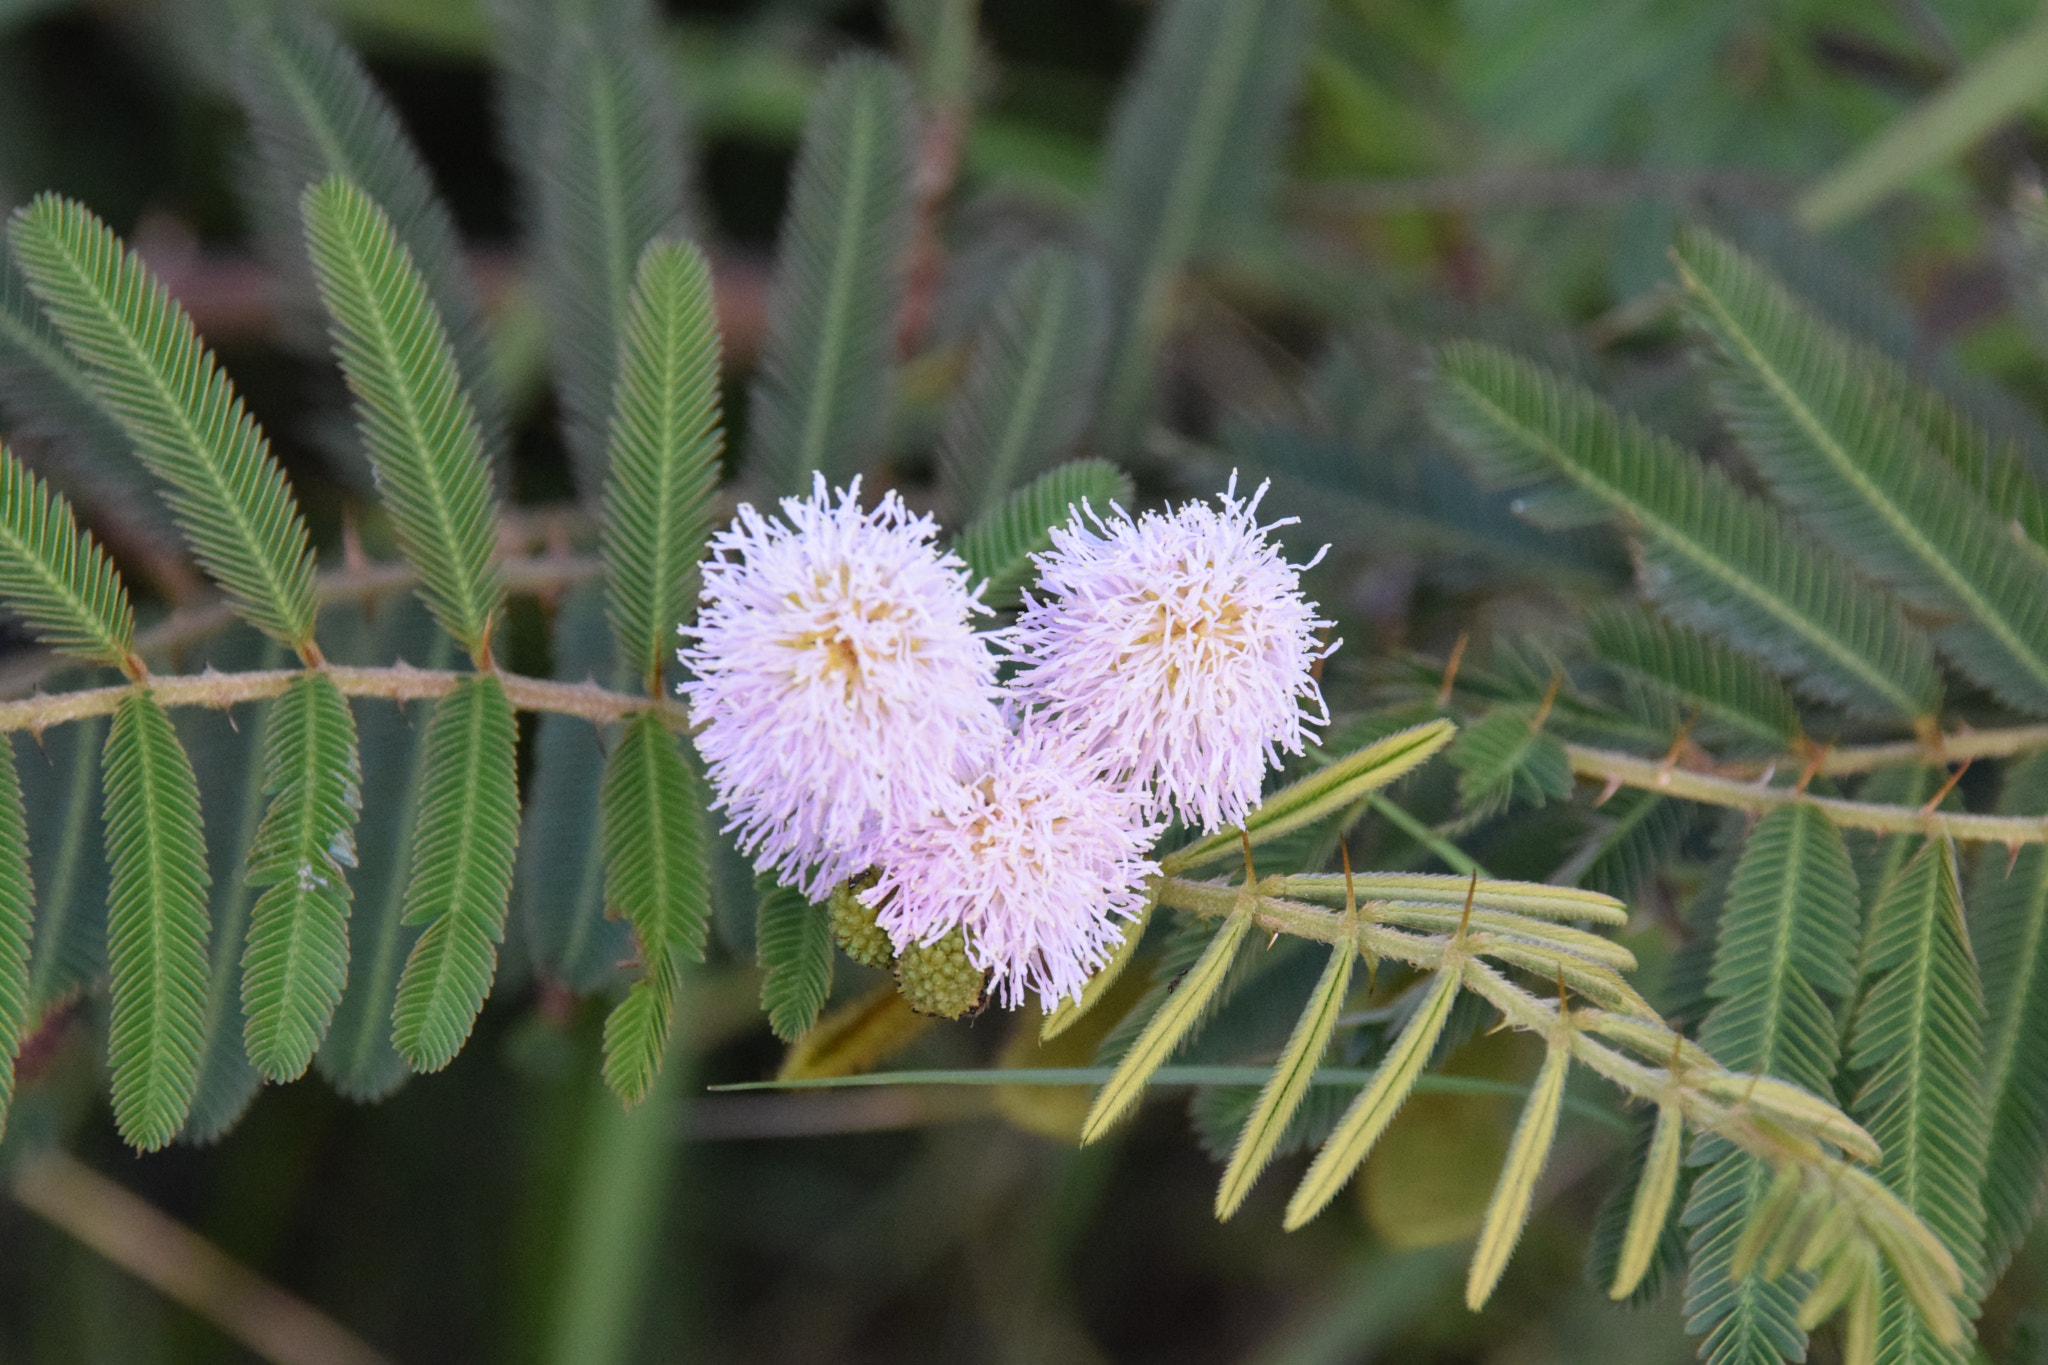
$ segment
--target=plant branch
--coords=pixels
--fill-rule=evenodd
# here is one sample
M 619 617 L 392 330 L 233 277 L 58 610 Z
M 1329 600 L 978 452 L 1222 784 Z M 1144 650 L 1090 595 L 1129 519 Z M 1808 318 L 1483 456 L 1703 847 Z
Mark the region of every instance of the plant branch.
M 1579 745 L 1566 745 L 1573 772 L 1580 776 L 1698 802 L 1760 813 L 1791 804 L 1811 805 L 1837 826 L 1880 833 L 1940 835 L 1962 842 L 1995 842 L 2014 846 L 2048 841 L 2048 816 L 1996 816 L 1851 801 L 1812 795 L 1796 787 L 1774 786 L 1685 769 L 1664 761 Z M 1890 762 L 1909 761 L 1928 752 L 1924 746 L 1912 744 L 1878 749 Z M 1820 772 L 1853 772 L 1886 765 L 1874 760 L 1863 767 L 1818 767 Z M 2011 737 L 2022 731 L 1984 732 Z M 1865 751 L 1842 751 L 1861 759 Z M 1955 750 L 1948 750 L 1948 759 L 1962 756 Z
M 64 1153 L 54 1151 L 22 1157 L 12 1181 L 15 1201 L 167 1296 L 205 1318 L 260 1357 L 280 1365 L 390 1365 L 384 1357 L 320 1311 L 262 1277 L 189 1228 L 173 1220 L 141 1198 Z

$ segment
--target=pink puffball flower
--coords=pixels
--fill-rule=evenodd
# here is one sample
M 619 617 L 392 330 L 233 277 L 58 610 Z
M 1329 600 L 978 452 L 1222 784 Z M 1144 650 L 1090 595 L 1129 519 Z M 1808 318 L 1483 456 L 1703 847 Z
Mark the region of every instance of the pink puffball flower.
M 896 830 L 921 818 L 1006 739 L 993 654 L 969 617 L 986 612 L 959 559 L 932 544 L 937 529 L 930 517 L 915 517 L 892 491 L 870 513 L 860 510 L 858 478 L 833 501 L 819 475 L 809 499 L 783 498 L 781 521 L 742 503 L 731 526 L 714 537 L 704 566 L 698 623 L 680 630 L 687 644 L 677 654 L 696 676 L 681 684 L 719 808 L 758 867 L 821 901 L 832 885 L 871 866 Z
M 1234 473 L 1216 508 L 1193 502 L 1169 514 L 1145 513 L 1134 521 L 1118 506 L 1107 521 L 1088 509 L 1052 532 L 1053 550 L 1034 557 L 1041 573 L 1036 593 L 1028 593 L 1010 648 L 1023 666 L 1010 691 L 1034 722 L 1063 730 L 1111 776 L 1146 788 L 1148 816 L 1172 811 L 1208 832 L 1240 823 L 1258 802 L 1265 770 L 1280 765 L 1280 750 L 1298 755 L 1329 717 L 1312 671 L 1338 644 L 1322 645 L 1315 632 L 1327 626 L 1300 590 L 1300 572 L 1319 561 L 1290 565 L 1266 533 L 1295 519 L 1260 525 L 1255 514 L 1268 485 L 1241 501 Z
M 1031 990 L 1048 1012 L 1063 998 L 1076 996 L 1122 941 L 1122 924 L 1142 912 L 1157 865 L 1147 855 L 1161 825 L 1146 820 L 1140 794 L 1104 779 L 1058 733 L 1028 731 L 1005 744 L 978 779 L 955 787 L 948 800 L 898 838 L 882 857 L 882 879 L 862 896 L 898 949 L 933 942 L 960 927 L 970 962 L 992 973 L 992 989 L 1005 1008 L 1015 1008 Z

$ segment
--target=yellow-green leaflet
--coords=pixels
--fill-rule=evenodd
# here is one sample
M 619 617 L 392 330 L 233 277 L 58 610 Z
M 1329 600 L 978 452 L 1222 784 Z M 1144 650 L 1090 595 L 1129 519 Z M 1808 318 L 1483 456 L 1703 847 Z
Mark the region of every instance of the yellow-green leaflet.
M 1553 1143 L 1571 1055 L 1568 1040 L 1554 1039 L 1513 1135 L 1506 1163 L 1494 1190 L 1468 1274 L 1465 1303 L 1476 1312 L 1490 1296 L 1526 1224 L 1536 1182 Z
M 1676 1105 L 1661 1104 L 1650 1147 L 1639 1177 L 1630 1216 L 1609 1294 L 1617 1302 L 1630 1296 L 1646 1274 L 1659 1237 L 1663 1229 L 1676 1188 L 1682 1144 L 1682 1118 Z

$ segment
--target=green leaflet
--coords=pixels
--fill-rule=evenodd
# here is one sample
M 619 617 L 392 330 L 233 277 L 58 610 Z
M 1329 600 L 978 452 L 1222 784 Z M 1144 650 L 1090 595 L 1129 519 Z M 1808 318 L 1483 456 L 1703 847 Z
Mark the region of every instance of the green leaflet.
M 1652 1299 L 1683 1254 L 1682 1240 L 1675 1235 L 1674 1216 L 1682 1206 L 1684 1175 L 1681 1159 L 1684 1133 L 1681 1112 L 1673 1105 L 1658 1106 L 1658 1112 L 1631 1153 L 1629 1179 L 1614 1190 L 1614 1197 L 1633 1191 L 1625 1202 L 1617 1198 L 1603 1207 L 1595 1225 L 1594 1248 L 1589 1254 L 1589 1270 L 1595 1270 L 1597 1283 L 1614 1299 L 1635 1304 Z M 1610 1220 L 1610 1209 L 1626 1209 L 1626 1221 Z
M 550 353 L 579 490 L 592 499 L 605 482 L 607 426 L 620 376 L 620 344 L 629 332 L 629 299 L 643 250 L 660 233 L 678 229 L 684 214 L 683 169 L 689 162 L 651 5 L 604 0 L 600 3 L 556 6 L 537 110 L 538 151 L 535 161 L 523 168 L 538 293 L 549 322 Z
M 1282 136 L 1305 53 L 1312 7 L 1301 0 L 1178 0 L 1158 12 L 1113 116 L 1096 215 L 1112 278 L 1111 336 L 1102 398 L 1099 449 L 1118 459 L 1135 449 L 1149 411 L 1154 354 L 1170 322 L 1174 292 L 1182 270 L 1199 251 L 1258 214 L 1278 178 Z
M 28 859 L 28 836 L 21 792 L 11 744 L 0 744 L 0 1134 L 4 1134 L 8 1109 L 13 1096 L 16 1056 L 31 1024 L 30 951 L 34 933 L 35 896 Z
M 1831 1002 L 1852 994 L 1857 908 L 1855 875 L 1840 832 L 1810 807 L 1784 807 L 1765 816 L 1752 831 L 1734 870 L 1720 915 L 1708 994 L 1714 1003 L 1699 1035 L 1704 1046 L 1728 1068 L 1783 1077 L 1818 1095 L 1831 1093 L 1839 1044 Z M 1804 1334 L 1796 1324 L 1798 1293 L 1786 1279 L 1734 1274 L 1735 1250 L 1769 1183 L 1769 1172 L 1751 1157 L 1719 1141 L 1697 1143 L 1694 1163 L 1710 1162 L 1695 1182 L 1683 1220 L 1691 1228 L 1692 1267 L 1687 1300 L 1688 1330 L 1703 1335 L 1702 1357 L 1717 1362 L 1768 1358 L 1767 1350 L 1795 1360 L 1804 1352 Z
M 1610 605 L 1596 609 L 1586 620 L 1590 640 L 1603 662 L 1632 686 L 1666 701 L 1674 725 L 1694 716 L 1714 730 L 1730 732 L 1740 743 L 1778 753 L 1790 749 L 1801 732 L 1796 706 L 1776 677 L 1759 664 L 1716 640 L 1631 607 Z
M 1622 901 L 1632 900 L 1672 858 L 1697 817 L 1697 807 L 1653 792 L 1631 790 L 1619 792 L 1599 804 L 1594 830 L 1569 859 L 1550 874 L 1552 878 L 1609 894 Z
M 1465 1298 L 1468 1308 L 1476 1312 L 1488 1301 L 1528 1220 L 1535 1184 L 1554 1142 L 1571 1056 L 1569 1041 L 1553 1040 L 1547 1049 L 1545 1059 L 1515 1129 L 1504 1164 L 1489 1203 L 1469 1270 Z
M 616 742 L 616 727 L 599 728 L 579 716 L 550 712 L 537 720 L 512 900 L 524 947 L 534 969 L 576 995 L 609 994 L 622 982 L 621 964 L 633 957 L 628 924 L 606 914 L 603 857 L 599 812 L 607 744 Z M 606 624 L 604 585 L 592 581 L 573 590 L 557 609 L 554 626 L 554 678 L 570 683 L 610 675 L 615 686 L 630 686 L 635 679 L 617 672 L 612 635 Z
M 405 705 L 365 698 L 354 705 L 363 775 L 363 805 L 356 832 L 359 864 L 352 872 L 351 962 L 342 997 L 314 1063 L 339 1093 L 358 1101 L 382 1100 L 402 1086 L 413 1073 L 391 1043 L 390 1022 L 402 969 L 419 933 L 402 919 L 428 754 L 423 739 L 439 703 L 424 700 Z M 447 669 L 454 661 L 455 647 L 416 596 L 408 595 L 378 607 L 376 632 L 369 631 L 358 607 L 339 609 L 337 628 L 322 630 L 337 661 L 381 665 L 404 659 L 430 669 Z
M 102 840 L 102 796 L 99 767 L 109 720 L 98 717 L 51 729 L 39 743 L 24 734 L 15 750 L 25 812 L 37 814 L 29 827 L 30 863 L 37 876 L 37 909 L 30 969 L 29 1015 L 32 1026 L 105 974 L 105 923 L 108 871 Z
M 1019 481 L 1034 478 L 1071 449 L 1088 424 L 1108 322 L 1100 285 L 1082 258 L 1065 247 L 1049 246 L 1038 249 L 1012 269 L 973 345 L 973 358 L 966 377 L 948 406 L 936 454 L 942 488 L 957 522 L 965 525 L 991 513 Z
M 145 464 L 168 487 L 167 500 L 203 567 L 223 587 L 247 621 L 294 649 L 310 646 L 314 627 L 313 558 L 308 534 L 268 443 L 183 310 L 109 228 L 82 205 L 45 193 L 16 215 L 10 234 L 16 261 L 106 406 L 126 430 Z
M 1772 490 L 1843 555 L 1898 590 L 1912 605 L 1948 618 L 1934 638 L 1959 667 L 2019 709 L 2048 712 L 2048 561 L 2023 549 L 1999 524 L 1988 505 L 1937 457 L 1884 385 L 1888 378 L 1765 273 L 1721 240 L 1699 230 L 1683 234 L 1676 253 L 1690 317 L 1720 351 L 1715 399 Z
M 823 907 L 813 905 L 791 888 L 761 884 L 757 910 L 756 953 L 763 972 L 760 1000 L 776 1038 L 792 1043 L 812 1028 L 831 990 L 834 950 L 829 919 Z
M 356 865 L 354 827 L 361 808 L 361 771 L 354 720 L 346 699 L 324 674 L 307 674 L 272 705 L 264 726 L 263 789 L 272 799 L 247 855 L 249 884 L 265 888 L 253 907 L 243 965 L 242 996 L 248 1057 L 269 1080 L 286 1082 L 303 1074 L 327 1032 L 347 978 L 349 889 L 346 870 Z
M 392 1043 L 415 1071 L 428 1073 L 447 1065 L 466 1040 L 496 972 L 496 946 L 503 938 L 518 831 L 515 724 L 512 708 L 497 678 L 487 674 L 462 679 L 439 704 L 426 732 L 418 818 L 402 918 L 406 924 L 426 926 L 405 964 L 392 1014 Z
M 653 712 L 642 712 L 629 721 L 608 762 L 602 798 L 607 903 L 611 911 L 629 920 L 638 938 L 644 973 L 606 1023 L 605 1070 L 607 1083 L 631 1106 L 647 1097 L 667 1048 L 673 1001 L 684 958 L 701 961 L 710 910 L 703 818 L 704 797 L 671 732 Z
M 435 309 L 443 319 L 478 413 L 486 450 L 501 453 L 505 443 L 504 400 L 496 388 L 480 303 L 453 219 L 403 123 L 354 50 L 316 12 L 279 6 L 246 28 L 232 70 L 236 96 L 247 118 L 256 156 L 244 197 L 273 261 L 290 284 L 308 341 L 325 337 L 299 224 L 301 197 L 309 186 L 336 174 L 357 184 L 390 215 L 400 239 L 418 266 Z
M 0 448 L 0 598 L 51 647 L 118 668 L 130 663 L 135 623 L 126 588 L 105 551 L 78 524 L 67 501 L 55 494 L 10 452 Z
M 1847 565 L 1803 535 L 1787 520 L 1682 449 L 1614 411 L 1589 392 L 1489 346 L 1456 342 L 1441 351 L 1432 397 L 1436 417 L 1490 482 L 1504 486 L 1549 485 L 1520 510 L 1550 524 L 1568 524 L 1592 518 L 1619 518 L 1640 538 L 1645 553 L 1642 586 L 1668 613 L 1767 662 L 1812 695 L 1872 714 L 1908 720 L 1934 711 L 1940 690 L 1930 644 L 1885 597 L 1855 578 Z
M 909 84 L 895 65 L 855 54 L 832 65 L 806 122 L 781 233 L 766 339 L 750 395 L 748 465 L 768 488 L 780 493 L 808 493 L 813 470 L 836 486 L 861 472 L 884 434 L 891 406 L 897 319 L 905 277 L 913 211 L 913 122 Z
M 1481 818 L 1495 814 L 1518 802 L 1539 806 L 1570 794 L 1573 780 L 1568 758 L 1561 742 L 1536 726 L 1537 707 L 1527 705 L 1500 706 L 1461 732 L 1446 756 L 1460 774 L 1458 786 L 1461 804 L 1468 817 Z
M 1031 556 L 1052 549 L 1051 530 L 1080 518 L 1082 503 L 1105 512 L 1111 503 L 1129 503 L 1133 488 L 1128 476 L 1106 461 L 1077 460 L 1053 469 L 995 504 L 965 527 L 954 549 L 967 566 L 970 580 L 987 580 L 984 598 L 991 606 L 1014 607 L 1020 603 L 1022 590 L 1037 574 Z
M 1251 898 L 1247 896 L 1209 940 L 1201 956 L 1178 982 L 1116 1065 L 1115 1070 L 1096 1096 L 1081 1129 L 1083 1146 L 1100 1139 L 1135 1105 L 1151 1075 L 1162 1066 L 1197 1023 L 1222 986 L 1252 920 Z
M 115 1119 L 123 1139 L 145 1151 L 167 1144 L 184 1124 L 197 1078 L 207 977 L 207 870 L 196 777 L 166 713 L 146 692 L 125 697 L 114 715 L 103 755 L 106 844 L 111 871 L 106 935 L 113 996 L 109 1047 Z
M 2048 848 L 2034 844 L 2009 861 L 2006 849 L 1987 847 L 1978 866 L 1970 924 L 1971 943 L 1982 972 L 1987 1016 L 1984 1077 L 1989 1130 L 1983 1189 L 1987 1283 L 1996 1280 L 2035 1221 L 2048 1180 Z M 1998 810 L 2009 815 L 2048 811 L 2048 755 L 2035 755 L 2008 769 Z
M 1877 1174 L 1946 1244 L 1962 1271 L 1965 1297 L 1973 1306 L 1985 1289 L 1983 1184 L 1986 1156 L 1982 996 L 1963 925 L 1963 912 L 1952 846 L 1928 841 L 1892 881 L 1871 912 L 1863 954 L 1865 989 L 1848 1043 L 1847 1064 L 1861 1083 L 1848 1108 L 1884 1149 Z M 1903 1359 L 1929 1358 L 1915 1343 L 1932 1340 L 1909 1300 L 1888 1281 L 1881 1308 L 1878 1336 L 1881 1357 Z
M 1348 942 L 1332 947 L 1329 961 L 1309 1000 L 1243 1128 L 1217 1192 L 1215 1209 L 1218 1220 L 1228 1220 L 1238 1209 L 1254 1183 L 1274 1155 L 1308 1089 L 1309 1082 L 1327 1049 L 1349 989 L 1352 973 L 1358 954 L 1355 943 Z
M 720 350 L 709 268 L 700 252 L 687 244 L 659 243 L 649 247 L 641 259 L 620 345 L 619 375 L 613 402 L 601 543 L 606 566 L 609 616 L 621 663 L 653 693 L 660 689 L 663 666 L 674 656 L 677 628 L 694 607 L 724 439 L 720 424 Z
M 402 548 L 421 575 L 420 592 L 442 626 L 479 662 L 489 659 L 491 634 L 504 596 L 495 557 L 498 516 L 481 445 L 481 433 L 445 331 L 414 263 L 383 210 L 353 184 L 334 176 L 308 190 L 302 203 L 307 239 L 324 303 L 336 322 L 335 348 L 356 400 L 357 416 Z

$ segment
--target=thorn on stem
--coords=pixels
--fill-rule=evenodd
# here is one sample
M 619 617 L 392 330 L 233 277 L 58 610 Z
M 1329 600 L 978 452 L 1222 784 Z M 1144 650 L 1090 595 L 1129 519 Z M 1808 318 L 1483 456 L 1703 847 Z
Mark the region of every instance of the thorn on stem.
M 1436 708 L 1441 711 L 1447 708 L 1452 697 L 1456 677 L 1469 642 L 1470 631 L 1461 631 L 1447 657 L 1442 678 L 1435 702 Z

